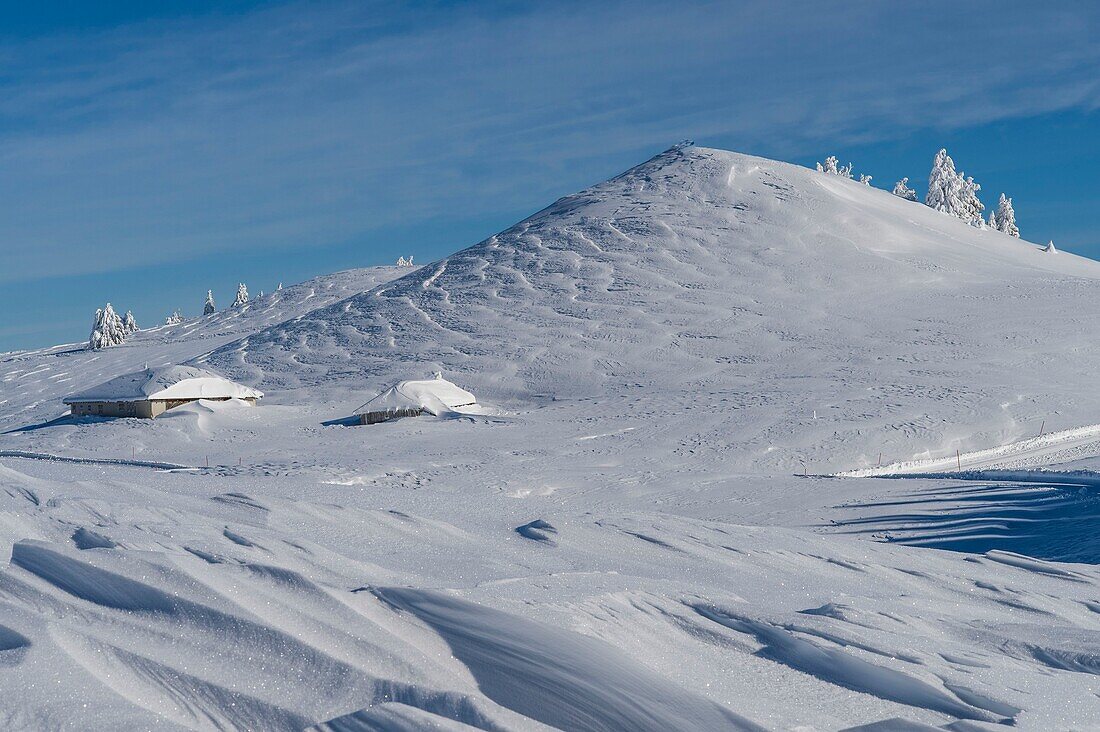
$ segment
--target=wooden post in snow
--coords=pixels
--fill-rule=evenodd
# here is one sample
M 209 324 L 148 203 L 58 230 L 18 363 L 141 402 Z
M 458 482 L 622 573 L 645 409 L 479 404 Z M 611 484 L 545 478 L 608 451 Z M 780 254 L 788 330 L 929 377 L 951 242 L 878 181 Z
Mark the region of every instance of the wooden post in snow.
M 961 454 L 958 448 L 956 452 L 957 454 L 958 469 L 961 470 Z
M 1040 437 L 1044 434 L 1045 424 L 1045 419 L 1041 422 L 1041 426 L 1040 431 L 1038 436 Z

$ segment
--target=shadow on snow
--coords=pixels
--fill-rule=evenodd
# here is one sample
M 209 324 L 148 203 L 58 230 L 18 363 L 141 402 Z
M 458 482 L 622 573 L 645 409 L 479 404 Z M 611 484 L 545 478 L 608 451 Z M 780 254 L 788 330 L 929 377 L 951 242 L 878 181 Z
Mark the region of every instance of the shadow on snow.
M 831 527 L 850 534 L 869 534 L 882 540 L 907 545 L 974 553 L 1002 550 L 1053 561 L 1100 564 L 1100 477 L 1093 474 L 1038 474 L 1023 480 L 1016 476 L 1010 481 L 991 481 L 986 473 L 981 484 L 967 483 L 929 488 L 899 495 L 884 501 L 848 504 L 842 508 L 863 514 L 857 517 L 835 522 Z

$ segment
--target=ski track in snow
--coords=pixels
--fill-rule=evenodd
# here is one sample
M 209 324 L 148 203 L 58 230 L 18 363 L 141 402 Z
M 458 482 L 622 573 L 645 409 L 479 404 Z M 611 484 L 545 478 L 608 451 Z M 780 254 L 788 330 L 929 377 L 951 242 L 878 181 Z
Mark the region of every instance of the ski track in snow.
M 483 243 L 417 269 L 378 268 L 337 273 L 278 291 L 244 307 L 138 333 L 122 346 L 91 353 L 78 344 L 0 356 L 0 728 L 51 729 L 86 723 L 105 729 L 439 730 L 656 729 L 1078 729 L 1100 726 L 1100 608 L 1095 531 L 1100 442 L 1095 374 L 1100 265 L 966 225 L 881 191 L 788 165 L 719 151 L 678 147 L 605 183 L 564 199 Z M 188 404 L 153 420 L 63 419 L 63 396 L 144 366 L 196 362 L 266 391 L 259 406 Z M 464 419 L 408 419 L 366 427 L 348 426 L 350 411 L 397 380 L 437 371 L 474 393 L 493 413 Z

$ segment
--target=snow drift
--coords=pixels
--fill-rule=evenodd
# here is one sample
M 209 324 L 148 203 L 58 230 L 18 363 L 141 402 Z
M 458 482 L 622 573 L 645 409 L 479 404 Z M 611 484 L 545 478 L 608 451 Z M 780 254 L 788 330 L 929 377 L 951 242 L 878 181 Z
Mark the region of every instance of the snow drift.
M 191 366 L 172 365 L 144 370 L 119 376 L 95 387 L 66 397 L 64 403 L 87 401 L 187 400 L 224 398 L 229 399 L 260 399 L 263 395 L 262 391 L 230 381 L 212 371 Z

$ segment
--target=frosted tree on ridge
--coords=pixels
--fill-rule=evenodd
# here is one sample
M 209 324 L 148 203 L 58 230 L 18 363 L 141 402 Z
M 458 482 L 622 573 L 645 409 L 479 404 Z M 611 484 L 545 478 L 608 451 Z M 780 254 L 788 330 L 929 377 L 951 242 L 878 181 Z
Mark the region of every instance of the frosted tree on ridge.
M 173 313 L 166 317 L 165 321 L 165 325 L 174 325 L 179 324 L 183 322 L 183 316 L 177 308 Z
M 1049 254 L 1057 254 L 1058 252 L 1052 240 L 1049 240 L 1046 246 L 1043 251 Z
M 985 228 L 985 221 L 982 215 L 984 208 L 976 193 L 982 188 L 971 178 L 966 178 L 955 169 L 954 162 L 945 149 L 941 149 L 936 156 L 930 173 L 928 191 L 925 201 L 926 205 L 936 210 L 950 214 L 980 228 Z
M 107 347 L 118 345 L 125 341 L 126 334 L 122 320 L 117 314 L 109 302 L 103 308 L 96 311 L 93 328 L 88 341 L 89 348 L 96 350 Z
M 123 328 L 125 335 L 129 335 L 138 331 L 139 328 L 131 311 L 127 310 L 123 320 Z
M 1020 234 L 1016 222 L 1012 199 L 1007 197 L 1002 193 L 1000 196 L 997 209 L 995 213 L 991 214 L 990 227 L 1007 234 L 1019 238 Z
M 849 179 L 852 178 L 852 164 L 850 163 L 846 166 L 839 166 L 838 159 L 834 156 L 828 156 L 824 163 L 817 163 L 816 167 L 819 173 L 821 172 Z
M 212 294 L 212 290 L 208 290 L 203 311 L 204 316 L 208 316 L 214 314 L 216 311 L 216 307 L 213 295 Z
M 931 208 L 955 215 L 961 207 L 961 179 L 955 169 L 953 161 L 944 148 L 936 155 L 930 175 L 925 204 Z
M 918 199 L 916 191 L 908 186 L 908 177 L 904 177 L 898 181 L 897 181 L 892 192 L 893 194 L 906 200 L 917 201 Z
M 978 228 L 986 228 L 986 223 L 983 214 L 985 208 L 978 197 L 977 192 L 981 190 L 981 186 L 974 181 L 972 177 L 967 177 L 964 182 L 963 187 L 963 212 L 959 217 Z
M 248 303 L 249 301 L 249 296 L 247 288 L 244 283 L 239 283 L 238 288 L 234 302 L 232 303 L 232 307 L 239 307 Z
M 865 174 L 861 174 L 859 178 L 859 182 L 870 187 L 873 176 Z

